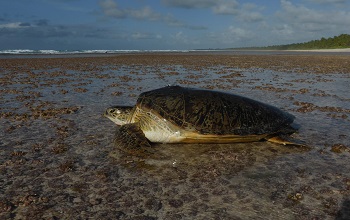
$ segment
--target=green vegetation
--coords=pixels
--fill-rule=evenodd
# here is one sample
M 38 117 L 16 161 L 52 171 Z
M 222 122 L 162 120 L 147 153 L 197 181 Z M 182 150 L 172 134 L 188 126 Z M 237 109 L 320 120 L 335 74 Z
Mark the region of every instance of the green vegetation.
M 313 40 L 308 42 L 302 43 L 297 43 L 285 45 L 278 45 L 263 47 L 259 47 L 243 48 L 246 49 L 251 49 L 282 50 L 297 50 L 328 49 L 333 49 L 350 48 L 350 35 L 346 34 L 340 34 L 342 35 L 331 37 L 333 38 L 322 38 L 319 40 Z

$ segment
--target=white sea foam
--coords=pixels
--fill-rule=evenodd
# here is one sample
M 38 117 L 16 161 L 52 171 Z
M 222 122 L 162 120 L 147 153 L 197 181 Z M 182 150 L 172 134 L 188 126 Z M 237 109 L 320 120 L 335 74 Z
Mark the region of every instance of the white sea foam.
M 194 50 L 41 50 L 21 49 L 15 49 L 11 50 L 0 50 L 0 54 L 102 54 L 111 53 L 109 54 L 118 53 L 139 53 L 166 52 L 185 52 L 196 51 Z
M 25 49 L 20 49 L 16 50 L 4 50 L 0 51 L 1 54 L 24 54 L 33 53 L 33 50 Z

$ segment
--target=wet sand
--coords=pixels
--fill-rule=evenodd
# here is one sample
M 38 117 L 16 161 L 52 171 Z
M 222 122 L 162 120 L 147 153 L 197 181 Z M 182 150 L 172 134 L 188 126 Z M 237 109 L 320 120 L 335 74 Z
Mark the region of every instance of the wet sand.
M 350 117 L 350 56 L 336 55 L 273 55 L 197 54 L 163 53 L 159 54 L 130 54 L 89 57 L 0 59 L 0 219 L 224 219 L 350 219 L 350 214 Z M 114 138 L 117 127 L 101 115 L 108 106 L 121 104 L 133 105 L 141 92 L 171 84 L 218 90 L 239 94 L 274 105 L 295 115 L 300 129 L 294 137 L 305 141 L 310 148 L 287 147 L 265 142 L 230 144 L 184 145 L 156 144 L 148 151 L 124 151 L 115 147 Z

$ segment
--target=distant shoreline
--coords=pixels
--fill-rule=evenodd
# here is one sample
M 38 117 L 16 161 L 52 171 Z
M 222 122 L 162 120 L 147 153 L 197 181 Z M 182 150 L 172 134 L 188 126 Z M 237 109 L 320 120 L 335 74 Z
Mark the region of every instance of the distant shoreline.
M 236 48 L 238 49 L 227 49 L 229 52 L 229 50 L 236 51 L 267 51 L 272 52 L 274 51 L 279 52 L 277 51 L 286 52 L 334 52 L 338 53 L 345 52 L 347 53 L 350 52 L 350 48 L 331 49 L 304 49 L 292 50 L 288 49 L 284 50 L 276 49 L 242 49 Z
M 290 51 L 297 51 L 312 52 L 337 52 L 337 53 L 340 52 L 338 53 L 345 52 L 350 52 L 350 48 L 345 48 L 341 49 L 315 49 L 299 50 L 287 50 Z

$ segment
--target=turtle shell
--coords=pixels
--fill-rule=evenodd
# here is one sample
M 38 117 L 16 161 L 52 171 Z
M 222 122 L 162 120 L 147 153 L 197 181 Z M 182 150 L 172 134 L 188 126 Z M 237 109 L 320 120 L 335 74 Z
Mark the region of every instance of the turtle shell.
M 169 86 L 143 93 L 138 97 L 137 106 L 142 109 L 158 115 L 184 130 L 193 131 L 203 134 L 226 135 L 253 135 L 277 133 L 290 125 L 294 121 L 294 116 L 273 106 L 256 101 L 242 96 L 216 91 L 179 87 L 181 86 Z

